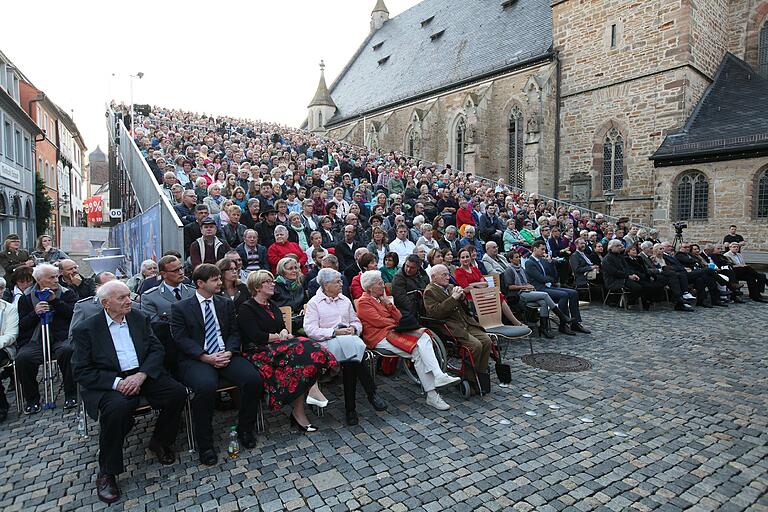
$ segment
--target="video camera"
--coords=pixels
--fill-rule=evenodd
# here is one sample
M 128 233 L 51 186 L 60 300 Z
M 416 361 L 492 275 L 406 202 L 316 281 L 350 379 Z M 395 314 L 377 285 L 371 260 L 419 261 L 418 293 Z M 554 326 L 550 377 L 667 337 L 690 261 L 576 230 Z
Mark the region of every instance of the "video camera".
M 683 222 L 673 222 L 672 225 L 677 235 L 682 235 L 683 229 L 684 229 L 688 228 L 687 223 Z

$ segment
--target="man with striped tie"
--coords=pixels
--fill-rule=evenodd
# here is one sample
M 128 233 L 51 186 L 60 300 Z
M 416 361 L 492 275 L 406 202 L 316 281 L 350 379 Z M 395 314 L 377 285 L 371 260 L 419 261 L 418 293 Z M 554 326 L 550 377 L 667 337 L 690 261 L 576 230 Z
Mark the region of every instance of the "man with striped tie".
M 237 430 L 241 444 L 248 449 L 255 447 L 254 427 L 263 390 L 260 372 L 240 354 L 241 345 L 233 300 L 217 294 L 221 287 L 221 273 L 215 265 L 202 264 L 194 270 L 192 278 L 197 288 L 194 296 L 174 303 L 171 309 L 171 332 L 179 354 L 179 376 L 181 381 L 193 390 L 192 408 L 195 434 L 201 463 L 211 466 L 219 462 L 213 439 L 212 421 L 217 388 L 221 377 L 241 389 L 241 402 Z

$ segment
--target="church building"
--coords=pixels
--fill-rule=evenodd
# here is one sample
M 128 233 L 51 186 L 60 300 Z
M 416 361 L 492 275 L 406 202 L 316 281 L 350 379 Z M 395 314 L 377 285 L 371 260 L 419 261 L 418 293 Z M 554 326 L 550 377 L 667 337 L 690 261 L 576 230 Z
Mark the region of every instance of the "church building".
M 510 185 L 596 210 L 612 212 L 669 233 L 670 222 L 687 221 L 690 239 L 718 241 L 734 222 L 752 243 L 751 249 L 768 249 L 768 0 L 664 0 L 425 0 L 391 19 L 384 0 L 377 0 L 370 19 L 370 33 L 329 88 L 323 72 L 304 127 L 332 138 L 377 149 L 397 149 L 417 158 L 453 166 L 489 178 L 503 177 Z

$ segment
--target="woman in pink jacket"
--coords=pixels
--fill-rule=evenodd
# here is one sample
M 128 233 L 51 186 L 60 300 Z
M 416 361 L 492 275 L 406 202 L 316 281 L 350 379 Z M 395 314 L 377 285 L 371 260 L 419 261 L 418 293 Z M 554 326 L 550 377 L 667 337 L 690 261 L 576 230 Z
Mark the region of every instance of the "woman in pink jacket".
M 327 350 L 333 354 L 342 369 L 345 400 L 346 421 L 349 426 L 358 424 L 355 399 L 357 380 L 361 383 L 372 406 L 378 411 L 386 410 L 387 402 L 377 394 L 373 378 L 365 367 L 361 364 L 366 347 L 360 336 L 362 332 L 362 325 L 355 312 L 349 299 L 342 294 L 342 281 L 340 273 L 330 268 L 323 268 L 318 273 L 316 280 L 320 287 L 314 297 L 308 302 L 304 322 L 304 330 L 308 337 L 321 343 Z

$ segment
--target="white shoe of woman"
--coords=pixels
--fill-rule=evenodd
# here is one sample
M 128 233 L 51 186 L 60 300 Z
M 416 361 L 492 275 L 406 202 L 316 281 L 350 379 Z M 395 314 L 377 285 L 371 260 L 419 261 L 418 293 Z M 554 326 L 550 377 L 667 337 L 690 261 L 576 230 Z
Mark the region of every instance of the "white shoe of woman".
M 308 395 L 307 395 L 306 399 L 306 403 L 307 405 L 316 406 L 322 408 L 326 407 L 328 404 L 328 400 L 318 400 Z
M 444 411 L 450 409 L 450 407 L 442 398 L 439 394 L 435 393 L 429 393 L 426 399 L 426 404 L 438 410 Z
M 460 377 L 448 375 L 444 373 L 435 377 L 435 381 L 434 383 L 436 388 L 438 388 L 458 383 L 461 379 Z

